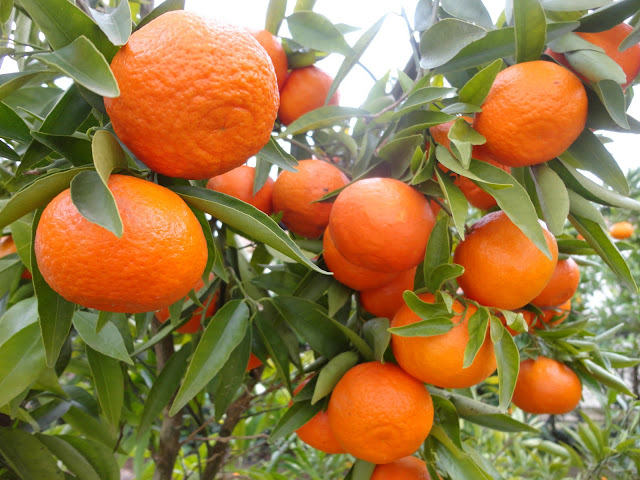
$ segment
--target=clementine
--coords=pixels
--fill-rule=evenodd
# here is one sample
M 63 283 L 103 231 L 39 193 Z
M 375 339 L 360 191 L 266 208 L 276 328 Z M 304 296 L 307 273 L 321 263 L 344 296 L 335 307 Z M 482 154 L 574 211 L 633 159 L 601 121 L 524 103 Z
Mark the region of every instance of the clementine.
M 431 480 L 425 462 L 417 457 L 407 456 L 386 464 L 376 466 L 371 476 L 370 480 Z
M 413 291 L 414 287 L 414 279 L 417 267 L 414 267 L 398 274 L 389 282 L 379 287 L 361 291 L 360 296 L 362 307 L 368 312 L 378 317 L 393 318 L 398 309 L 405 304 L 403 297 L 404 291 L 409 290 Z
M 571 257 L 563 260 L 559 260 L 552 276 L 549 282 L 538 296 L 537 296 L 530 302 L 539 308 L 555 306 L 562 304 L 570 299 L 574 295 L 577 290 L 580 278 L 579 268 L 576 262 Z
M 276 74 L 278 87 L 281 91 L 285 82 L 288 71 L 288 61 L 287 56 L 278 38 L 266 30 L 251 30 L 249 31 L 265 50 L 271 59 Z
M 288 125 L 303 115 L 311 111 L 324 106 L 326 97 L 333 81 L 332 76 L 315 66 L 309 66 L 292 70 L 289 74 L 285 83 L 281 90 L 280 105 L 278 113 L 280 120 L 283 125 Z M 328 105 L 339 105 L 339 95 L 337 91 L 329 100 Z
M 538 317 L 538 321 L 535 327 L 539 329 L 552 327 L 558 325 L 567 319 L 571 310 L 571 300 L 569 299 L 561 305 L 553 307 L 544 307 L 542 317 Z
M 255 168 L 244 165 L 212 178 L 207 183 L 207 188 L 216 191 L 232 196 L 252 205 L 266 214 L 270 216 L 273 211 L 272 200 L 274 180 L 269 177 L 261 188 L 254 196 L 253 189 L 255 174 Z
M 609 234 L 616 239 L 626 239 L 630 238 L 633 234 L 634 230 L 634 226 L 629 222 L 623 221 L 624 222 L 619 222 L 612 225 L 609 230 Z

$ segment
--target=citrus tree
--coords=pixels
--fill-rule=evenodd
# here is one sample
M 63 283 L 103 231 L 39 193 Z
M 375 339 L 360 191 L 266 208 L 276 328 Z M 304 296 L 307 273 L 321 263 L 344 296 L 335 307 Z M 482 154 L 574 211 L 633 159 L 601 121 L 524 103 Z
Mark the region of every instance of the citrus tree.
M 640 68 L 638 0 L 510 0 L 495 24 L 481 0 L 420 0 L 407 22 L 413 55 L 404 69 L 378 77 L 360 108 L 340 107 L 338 89 L 375 38 L 387 16 L 362 31 L 313 12 L 314 1 L 270 0 L 263 31 L 252 32 L 183 11 L 184 0 L 153 2 L 81 0 L 1 0 L 2 58 L 15 59 L 18 71 L 0 74 L 0 227 L 0 479 L 113 479 L 133 470 L 135 478 L 349 478 L 353 480 L 404 478 L 591 478 L 595 475 L 638 478 L 638 412 L 630 390 L 614 369 L 638 363 L 629 353 L 609 351 L 605 340 L 615 334 L 571 302 L 581 275 L 599 257 L 619 284 L 635 295 L 636 281 L 601 212 L 602 206 L 634 214 L 640 209 L 623 171 L 604 145 L 607 131 L 640 133 L 640 123 L 626 113 Z M 604 418 L 571 415 L 587 387 L 602 402 Z M 343 58 L 335 79 L 322 70 L 321 60 L 331 54 Z

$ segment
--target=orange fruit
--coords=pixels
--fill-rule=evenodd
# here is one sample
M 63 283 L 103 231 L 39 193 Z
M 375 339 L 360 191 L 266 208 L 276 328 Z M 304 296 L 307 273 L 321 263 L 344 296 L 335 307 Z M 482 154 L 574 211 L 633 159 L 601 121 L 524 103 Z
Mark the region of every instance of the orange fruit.
M 469 339 L 468 325 L 469 319 L 478 309 L 469 302 L 466 307 L 456 299 L 452 307 L 456 314 L 451 320 L 455 325 L 448 333 L 427 337 L 404 337 L 392 334 L 391 343 L 394 355 L 398 363 L 407 373 L 424 382 L 445 388 L 466 388 L 477 384 L 489 377 L 496 370 L 496 360 L 493 345 L 487 330 L 485 340 L 472 364 L 468 368 L 463 368 L 464 352 Z M 391 323 L 391 327 L 399 327 L 419 322 L 421 318 L 405 305 L 398 310 Z M 436 298 L 430 293 L 419 294 L 420 299 L 428 303 L 434 303 Z
M 309 112 L 325 105 L 325 100 L 331 86 L 333 79 L 330 75 L 313 65 L 297 69 L 291 71 L 284 85 L 281 90 L 280 101 L 280 107 L 278 113 L 280 120 L 283 125 L 288 125 L 303 115 Z M 330 99 L 327 105 L 339 105 L 339 95 L 337 90 Z
M 301 427 L 296 430 L 296 433 L 301 440 L 308 445 L 318 450 L 331 454 L 344 453 L 345 451 L 338 442 L 330 426 L 328 412 L 324 411 L 319 411 L 315 416 Z M 300 391 L 309 380 L 305 378 L 294 391 L 294 395 Z
M 431 480 L 425 462 L 417 457 L 407 456 L 386 464 L 376 466 L 369 480 Z
M 571 298 L 577 290 L 580 278 L 579 266 L 571 257 L 563 260 L 559 260 L 552 276 L 549 282 L 538 296 L 537 296 L 530 302 L 538 308 L 556 306 L 562 304 Z
M 250 30 L 250 32 L 265 50 L 271 59 L 276 74 L 278 87 L 280 91 L 285 83 L 288 71 L 288 63 L 287 56 L 278 38 L 266 30 Z
M 349 453 L 360 459 L 373 463 L 382 464 L 392 462 L 415 452 L 422 444 L 430 432 L 434 413 L 432 399 L 424 385 L 396 365 L 389 363 L 369 362 L 354 366 L 342 377 L 334 389 L 329 402 L 328 412 L 330 425 L 339 444 Z
M 507 216 L 503 211 L 496 211 L 486 215 L 471 227 L 471 231 L 457 247 L 454 253 L 454 262 L 464 267 L 465 271 L 457 280 L 465 295 L 485 306 L 510 310 L 522 307 L 528 303 L 540 293 L 551 279 L 557 263 L 558 249 L 555 237 L 543 226 L 543 232 L 553 259 L 547 258 L 535 245 Z
M 537 414 L 564 414 L 574 409 L 580 401 L 582 390 L 582 385 L 577 375 L 567 366 L 552 359 L 540 355 L 536 360 L 528 359 L 521 362 L 512 400 L 515 405 L 527 412 Z
M 623 51 L 619 49 L 622 42 L 634 29 L 628 24 L 622 23 L 608 30 L 599 32 L 574 32 L 579 36 L 593 44 L 604 49 L 604 53 L 616 62 L 622 69 L 626 75 L 626 82 L 621 86 L 625 88 L 630 85 L 640 72 L 640 44 L 637 44 Z M 569 68 L 572 68 L 563 54 L 557 53 L 547 48 L 546 53 L 563 65 Z M 576 74 L 587 82 L 589 81 L 581 75 Z
M 323 238 L 323 257 L 328 269 L 334 274 L 334 278 L 345 285 L 355 290 L 365 290 L 380 287 L 392 281 L 398 275 L 395 273 L 389 273 L 370 270 L 353 264 L 345 259 L 337 250 L 331 238 L 328 226 L 325 230 Z M 411 289 L 414 286 L 412 281 Z
M 38 266 L 46 282 L 65 299 L 83 306 L 105 311 L 135 313 L 155 311 L 174 303 L 188 294 L 204 271 L 208 255 L 206 241 L 199 222 L 184 201 L 172 191 L 153 183 L 129 176 L 112 175 L 109 180 L 109 188 L 114 196 L 123 224 L 123 235 L 119 238 L 107 230 L 85 219 L 72 202 L 68 188 L 52 200 L 43 211 L 35 236 L 35 252 Z
M 262 365 L 262 361 L 252 353 L 251 352 L 249 359 L 246 369 L 246 371 L 249 371 L 254 369 Z
M 0 258 L 1 258 L 14 253 L 17 253 L 17 248 L 13 239 L 11 235 L 6 235 L 1 237 L 0 238 Z M 21 278 L 31 280 L 32 276 L 29 270 L 26 267 L 21 275 Z
M 546 328 L 558 325 L 568 318 L 571 308 L 571 300 L 568 300 L 561 305 L 553 307 L 548 307 L 543 309 L 543 316 L 538 318 L 538 322 L 534 327 L 539 329 Z M 547 326 L 543 328 L 543 324 Z
M 403 297 L 404 291 L 409 290 L 413 291 L 414 287 L 414 279 L 417 267 L 415 267 L 395 275 L 395 277 L 388 283 L 376 288 L 361 291 L 360 296 L 361 304 L 366 311 L 378 317 L 393 318 L 398 309 L 405 304 Z
M 353 182 L 339 194 L 334 204 L 329 223 L 331 236 L 338 251 L 350 262 L 369 269 L 385 272 L 399 272 L 408 270 L 422 261 L 430 234 L 435 222 L 435 218 L 427 200 L 421 193 L 404 183 L 390 178 L 369 178 Z
M 610 236 L 616 239 L 626 239 L 630 238 L 633 234 L 634 230 L 634 226 L 628 222 L 624 221 L 613 224 L 610 228 L 609 231 Z
M 232 196 L 252 205 L 269 216 L 273 212 L 272 199 L 274 180 L 269 177 L 261 189 L 254 196 L 253 191 L 253 187 L 255 175 L 255 168 L 244 165 L 208 180 L 206 188 Z
M 300 160 L 296 172 L 284 171 L 276 179 L 273 190 L 273 207 L 275 212 L 283 211 L 282 222 L 291 232 L 304 237 L 317 238 L 322 234 L 328 223 L 333 204 L 329 202 L 312 203 L 338 188 L 344 187 L 348 182 L 348 178 L 336 167 L 326 162 L 315 159 Z
M 519 310 L 515 310 L 515 313 L 522 313 L 525 321 L 528 326 L 528 331 L 531 332 L 534 327 L 537 318 L 534 312 L 527 310 L 521 309 L 517 309 Z M 501 314 L 499 314 L 498 317 L 501 321 L 509 333 L 513 336 L 518 335 L 523 332 L 516 331 L 507 325 L 505 317 Z
M 476 114 L 473 128 L 486 138 L 486 143 L 476 148 L 500 163 L 513 167 L 518 167 L 538 164 L 552 159 L 564 152 L 582 132 L 586 124 L 587 112 L 587 97 L 583 84 L 571 71 L 555 63 L 543 61 L 532 61 L 512 65 L 498 74 L 482 106 L 482 111 Z
M 192 318 L 183 325 L 176 330 L 180 333 L 194 333 L 200 330 L 203 308 L 199 306 L 193 313 Z M 201 302 L 207 307 L 205 316 L 208 317 L 213 315 L 216 310 L 218 295 L 217 289 L 210 298 L 212 300 L 207 299 Z M 170 317 L 169 307 L 167 306 L 155 312 L 156 317 L 160 323 L 166 322 Z M 205 282 L 200 277 L 193 288 L 197 294 L 205 286 Z M 214 274 L 210 274 L 210 282 L 215 278 Z M 185 301 L 189 300 L 189 296 L 185 296 Z
M 111 68 L 120 88 L 120 97 L 104 98 L 105 106 L 117 135 L 132 152 L 151 169 L 168 176 L 195 179 L 210 178 L 242 165 L 269 141 L 276 116 L 279 102 L 278 85 L 273 65 L 266 52 L 248 31 L 185 11 L 170 11 L 155 19 L 133 34 L 112 60 Z

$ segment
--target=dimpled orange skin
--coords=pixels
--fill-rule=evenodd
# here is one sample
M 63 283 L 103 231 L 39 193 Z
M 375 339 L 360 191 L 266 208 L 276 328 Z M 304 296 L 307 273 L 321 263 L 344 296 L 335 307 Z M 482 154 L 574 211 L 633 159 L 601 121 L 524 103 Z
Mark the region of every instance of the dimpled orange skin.
M 253 187 L 255 175 L 255 168 L 244 165 L 208 180 L 206 188 L 232 196 L 252 205 L 266 214 L 270 216 L 273 211 L 272 199 L 274 180 L 269 177 L 261 189 L 253 196 Z
M 285 52 L 278 38 L 266 30 L 250 30 L 250 32 L 265 50 L 271 59 L 276 74 L 278 87 L 281 91 L 287 77 L 288 69 L 288 60 Z
M 415 452 L 422 444 L 431 430 L 434 411 L 431 397 L 423 384 L 392 363 L 369 362 L 357 365 L 351 369 L 343 376 L 334 389 L 330 398 L 328 411 L 330 425 L 340 445 L 349 453 L 358 458 L 372 463 L 381 464 L 392 462 Z
M 457 325 L 445 334 L 428 337 L 402 337 L 392 333 L 391 344 L 394 355 L 399 364 L 407 373 L 424 382 L 445 388 L 466 388 L 477 384 L 489 377 L 496 370 L 496 359 L 492 342 L 488 333 L 473 363 L 467 368 L 463 368 L 464 352 L 469 339 L 468 324 L 469 319 L 477 309 L 474 305 L 469 303 L 463 318 L 464 306 L 456 299 L 452 309 L 458 314 L 450 320 Z M 422 321 L 411 309 L 405 305 L 398 310 L 391 323 L 391 327 L 399 327 Z M 420 299 L 428 303 L 434 303 L 434 296 L 428 292 L 419 295 Z
M 435 222 L 435 218 L 426 198 L 416 190 L 402 182 L 389 178 L 369 178 L 354 182 L 341 192 L 334 203 L 329 224 L 331 236 L 338 251 L 350 262 L 369 269 L 385 272 L 403 272 L 415 266 L 422 261 L 430 234 Z
M 284 171 L 276 179 L 273 190 L 273 206 L 275 212 L 283 211 L 282 222 L 292 233 L 309 238 L 318 238 L 324 231 L 328 223 L 333 204 L 329 202 L 322 202 L 312 203 L 329 193 L 344 186 L 348 183 L 348 178 L 336 167 L 324 161 L 314 159 L 300 160 L 296 172 Z
M 626 239 L 630 238 L 633 234 L 634 230 L 634 226 L 628 222 L 624 221 L 613 224 L 608 231 L 612 238 L 619 239 Z
M 413 291 L 414 287 L 414 279 L 417 266 L 396 275 L 390 282 L 377 288 L 361 291 L 360 296 L 362 307 L 368 312 L 378 317 L 382 317 L 391 319 L 400 308 L 405 304 L 403 296 L 404 291 L 408 290 Z
M 486 215 L 471 227 L 471 231 L 457 247 L 454 253 L 454 263 L 462 265 L 466 271 L 456 280 L 467 297 L 485 306 L 510 310 L 514 310 L 523 307 L 539 294 L 549 282 L 557 264 L 558 250 L 556 239 L 544 226 L 543 231 L 547 244 L 552 255 L 552 259 L 547 258 L 501 210 Z
M 582 386 L 578 376 L 567 366 L 547 357 L 539 356 L 536 360 L 528 359 L 521 362 L 520 367 L 512 400 L 515 405 L 528 413 L 541 414 L 563 414 L 571 411 L 577 406 L 581 398 Z
M 221 174 L 241 165 L 269 141 L 279 105 L 279 92 L 273 65 L 266 52 L 248 31 L 183 11 L 172 11 L 162 15 L 131 35 L 127 44 L 120 49 L 110 65 L 120 88 L 120 97 L 104 98 L 105 106 L 117 135 L 136 156 L 153 170 L 168 176 L 192 179 L 204 179 Z
M 325 100 L 331 86 L 333 79 L 330 75 L 313 65 L 297 69 L 291 71 L 281 91 L 280 106 L 278 114 L 281 122 L 285 126 L 290 124 L 306 113 L 321 107 L 325 105 Z M 337 90 L 326 105 L 339 105 L 339 94 Z
M 390 463 L 376 466 L 371 476 L 370 480 L 431 480 L 425 462 L 417 457 L 407 456 Z
M 326 228 L 323 237 L 323 257 L 328 269 L 334 274 L 334 278 L 345 285 L 355 290 L 363 290 L 377 288 L 389 283 L 399 274 L 374 271 L 353 264 L 345 259 L 337 250 L 333 242 L 328 228 Z
M 571 299 L 577 290 L 580 279 L 580 272 L 577 263 L 571 258 L 559 260 L 552 276 L 549 282 L 538 296 L 535 297 L 530 303 L 540 308 L 560 305 Z
M 518 167 L 538 164 L 552 159 L 564 152 L 582 132 L 586 124 L 587 112 L 587 99 L 586 92 L 580 80 L 569 70 L 553 62 L 539 61 L 532 61 L 512 65 L 498 74 L 482 106 L 482 112 L 476 114 L 473 125 L 474 129 L 486 138 L 486 143 L 476 148 L 500 163 L 513 167 Z
M 147 181 L 128 176 L 112 175 L 109 180 L 109 187 L 115 198 L 123 223 L 123 235 L 119 239 L 113 233 L 83 218 L 71 201 L 69 188 L 55 197 L 43 211 L 35 236 L 35 252 L 38 266 L 46 282 L 65 299 L 85 307 L 114 312 L 138 313 L 157 310 L 172 304 L 186 296 L 203 273 L 208 256 L 206 241 L 199 222 L 183 200 L 168 189 Z

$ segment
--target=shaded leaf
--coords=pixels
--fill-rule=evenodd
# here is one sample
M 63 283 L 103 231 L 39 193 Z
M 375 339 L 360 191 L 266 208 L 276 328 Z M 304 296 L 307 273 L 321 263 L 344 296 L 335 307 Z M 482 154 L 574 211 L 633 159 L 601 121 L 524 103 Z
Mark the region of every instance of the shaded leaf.
M 373 318 L 373 319 L 366 321 L 363 326 L 363 334 L 368 343 L 372 346 L 374 353 L 374 358 L 379 362 L 384 363 L 384 355 L 389 345 L 391 337 L 391 333 L 388 331 L 390 323 L 388 318 Z
M 463 363 L 463 368 L 467 368 L 473 364 L 477 354 L 484 343 L 487 333 L 490 315 L 486 308 L 481 307 L 474 312 L 469 319 L 467 327 L 469 332 L 469 339 L 465 348 Z
M 312 404 L 316 404 L 320 400 L 329 395 L 335 386 L 346 372 L 356 365 L 358 361 L 358 355 L 354 352 L 343 352 L 333 358 L 320 370 L 311 401 Z
M 318 413 L 322 407 L 322 403 L 317 403 L 313 406 L 309 400 L 294 402 L 292 406 L 288 408 L 287 412 L 283 415 L 269 436 L 268 443 L 272 444 L 274 442 L 289 435 L 306 423 Z
M 87 346 L 86 349 L 87 357 L 98 398 L 103 414 L 109 422 L 116 427 L 118 426 L 123 405 L 124 399 L 124 376 L 119 361 L 98 352 Z
M 543 9 L 538 0 L 513 0 L 513 15 L 516 37 L 516 62 L 519 63 L 529 61 L 538 60 L 544 49 L 546 40 L 546 17 Z
M 47 449 L 55 455 L 58 459 L 64 463 L 65 467 L 77 477 L 88 480 L 100 480 L 103 478 L 84 457 L 82 454 L 60 436 L 48 435 L 37 435 L 37 439 L 45 445 Z
M 120 46 L 124 45 L 127 41 L 132 31 L 131 12 L 128 1 L 119 1 L 117 7 L 106 13 L 90 8 L 91 15 L 113 45 Z
M 84 171 L 75 176 L 71 182 L 71 199 L 74 205 L 85 219 L 104 228 L 115 235 L 119 238 L 123 235 L 123 225 L 121 217 L 116 204 L 115 198 L 109 188 L 105 185 L 97 172 L 93 171 Z
M 112 323 L 107 323 L 98 333 L 96 330 L 98 319 L 98 315 L 93 313 L 78 311 L 73 316 L 73 324 L 83 341 L 92 348 L 105 355 L 112 358 L 123 361 L 133 366 L 133 364 L 125 345 L 122 337 L 116 326 Z
M 487 35 L 487 31 L 482 27 L 460 20 L 453 18 L 447 18 L 436 23 L 423 33 L 420 42 L 420 49 L 421 57 L 420 64 L 422 68 L 431 69 L 441 66 L 456 56 L 463 48 Z
M 231 353 L 226 363 L 219 373 L 219 382 L 214 399 L 215 411 L 217 419 L 221 419 L 231 404 L 244 379 L 244 375 L 250 358 L 252 338 L 251 333 L 251 329 L 247 329 L 245 336 L 237 346 Z
M 513 338 L 502 324 L 500 320 L 492 316 L 490 329 L 495 351 L 499 383 L 499 402 L 500 408 L 504 411 L 509 406 L 512 397 L 519 371 L 520 363 L 520 358 L 518 349 Z
M 569 194 L 561 178 L 550 168 L 545 164 L 532 166 L 532 177 L 535 185 L 538 201 L 545 221 L 550 231 L 556 236 L 561 235 L 569 212 Z
M 287 0 L 270 0 L 268 5 L 267 10 L 265 21 L 265 30 L 270 31 L 273 35 L 277 35 L 286 12 L 286 8 Z
M 62 472 L 58 467 L 55 459 L 47 448 L 34 436 L 22 430 L 6 428 L 0 428 L 0 452 L 9 466 L 23 479 L 36 479 L 61 480 L 65 478 Z
M 30 297 L 15 304 L 8 309 L 0 318 L 0 346 L 21 330 L 38 321 L 38 307 L 36 297 Z

